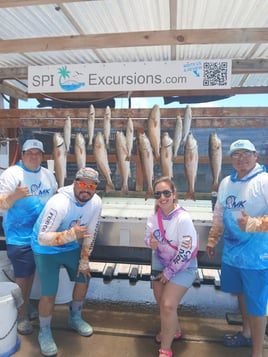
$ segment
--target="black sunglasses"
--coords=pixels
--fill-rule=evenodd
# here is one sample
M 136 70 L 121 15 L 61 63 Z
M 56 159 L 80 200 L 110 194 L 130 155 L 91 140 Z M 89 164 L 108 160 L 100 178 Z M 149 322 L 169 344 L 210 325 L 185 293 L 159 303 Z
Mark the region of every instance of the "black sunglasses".
M 160 199 L 161 196 L 163 193 L 164 197 L 169 198 L 171 196 L 172 192 L 168 190 L 164 190 L 162 191 L 158 191 L 154 192 L 154 198 L 156 199 Z

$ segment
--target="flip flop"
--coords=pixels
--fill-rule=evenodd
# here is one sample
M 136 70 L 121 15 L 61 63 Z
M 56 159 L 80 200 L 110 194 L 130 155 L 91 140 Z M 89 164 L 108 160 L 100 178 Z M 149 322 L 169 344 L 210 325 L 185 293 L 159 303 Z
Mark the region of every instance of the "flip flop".
M 250 338 L 245 337 L 241 332 L 239 332 L 235 334 L 226 334 L 224 337 L 224 339 L 223 344 L 228 347 L 251 347 L 252 345 L 252 339 Z
M 182 335 L 181 331 L 177 331 L 175 335 L 174 334 L 174 339 L 172 340 L 176 341 L 180 340 L 182 336 Z M 161 343 L 161 333 L 158 333 L 155 337 L 155 342 L 159 344 Z

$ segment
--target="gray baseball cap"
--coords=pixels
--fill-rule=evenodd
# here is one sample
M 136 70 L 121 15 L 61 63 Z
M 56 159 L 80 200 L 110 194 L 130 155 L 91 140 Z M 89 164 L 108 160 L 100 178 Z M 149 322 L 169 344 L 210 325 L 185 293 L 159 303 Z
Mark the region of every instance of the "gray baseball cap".
M 94 169 L 89 167 L 85 167 L 85 168 L 78 169 L 80 170 L 76 173 L 76 179 L 85 178 L 91 179 L 93 181 L 97 183 L 99 183 L 99 173 L 95 170 Z

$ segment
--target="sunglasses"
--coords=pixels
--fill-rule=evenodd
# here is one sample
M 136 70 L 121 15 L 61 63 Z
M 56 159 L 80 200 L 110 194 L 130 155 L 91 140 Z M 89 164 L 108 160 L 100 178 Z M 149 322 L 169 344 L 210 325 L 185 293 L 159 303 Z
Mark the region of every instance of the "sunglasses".
M 84 189 L 95 190 L 97 186 L 96 184 L 87 184 L 84 182 L 80 181 L 76 181 L 79 187 L 79 188 Z
M 171 196 L 172 192 L 168 190 L 164 190 L 162 191 L 158 191 L 154 192 L 154 198 L 156 199 L 160 199 L 161 195 L 163 194 L 165 198 L 169 198 Z
M 231 155 L 231 157 L 235 159 L 246 158 L 250 156 L 251 156 L 252 152 L 253 151 L 245 151 L 241 152 L 236 152 Z

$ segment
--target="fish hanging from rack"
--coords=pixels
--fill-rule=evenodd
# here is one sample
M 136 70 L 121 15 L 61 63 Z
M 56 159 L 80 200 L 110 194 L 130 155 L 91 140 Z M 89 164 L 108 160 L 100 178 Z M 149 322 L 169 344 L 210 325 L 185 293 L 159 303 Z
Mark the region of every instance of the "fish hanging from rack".
M 60 133 L 56 132 L 53 136 L 53 154 L 54 166 L 55 174 L 58 184 L 59 188 L 64 186 L 64 182 L 67 175 L 67 162 L 66 151 L 66 147 L 63 136 Z
M 127 158 L 128 154 L 126 138 L 123 132 L 122 131 L 118 131 L 116 132 L 115 141 L 116 153 L 117 161 L 117 165 L 121 178 L 122 181 L 121 194 L 124 195 L 128 193 L 128 179 L 130 176 L 130 162 Z
M 148 119 L 148 136 L 151 146 L 153 150 L 154 157 L 156 162 L 159 162 L 160 158 L 160 148 L 161 132 L 160 113 L 160 109 L 158 105 L 154 105 L 150 112 Z
M 185 196 L 185 200 L 190 199 L 195 200 L 195 184 L 197 176 L 198 162 L 198 145 L 196 140 L 191 132 L 190 132 L 187 137 L 186 142 L 184 148 L 184 166 L 186 179 L 188 187 L 188 191 Z
M 95 109 L 92 103 L 89 108 L 88 118 L 87 121 L 88 139 L 88 149 L 92 149 L 93 147 L 94 128 L 95 126 Z
M 108 161 L 108 156 L 103 134 L 101 132 L 97 132 L 94 139 L 94 149 L 93 149 L 95 160 L 99 170 L 102 174 L 104 177 L 106 181 L 106 186 L 105 191 L 108 192 L 113 191 L 115 190 L 114 185 L 111 179 L 111 172 Z
M 161 140 L 160 159 L 160 164 L 162 175 L 171 178 L 173 177 L 173 159 L 172 161 L 173 153 L 173 141 L 170 136 L 168 132 L 164 132 Z
M 132 153 L 134 137 L 134 127 L 132 119 L 129 117 L 127 121 L 126 133 L 126 137 L 127 155 L 126 160 L 130 161 L 130 160 Z
M 80 132 L 75 134 L 75 147 L 74 149 L 77 166 L 78 170 L 84 167 L 86 167 L 86 146 L 85 139 L 82 133 Z
M 71 120 L 70 116 L 67 116 L 64 123 L 64 140 L 66 148 L 67 153 L 68 152 L 70 151 L 71 139 L 71 129 L 72 131 L 71 124 Z
M 109 142 L 111 127 L 111 110 L 109 106 L 106 106 L 104 117 L 103 128 L 103 132 L 105 143 L 105 144 L 107 151 L 109 148 Z
M 173 159 L 175 160 L 177 157 L 179 149 L 181 144 L 182 136 L 182 120 L 180 115 L 177 115 L 173 139 Z
M 188 105 L 187 105 L 185 110 L 183 124 L 183 134 L 182 145 L 185 145 L 186 143 L 187 138 L 189 133 L 190 133 L 191 128 L 192 116 L 192 111 L 190 106 Z
M 153 188 L 152 183 L 154 175 L 154 162 L 153 151 L 149 139 L 145 133 L 139 133 L 138 138 L 139 149 L 142 167 L 142 170 L 143 176 L 147 185 L 147 190 L 145 196 L 145 200 L 153 196 Z
M 222 158 L 222 144 L 221 140 L 215 132 L 214 132 L 210 134 L 209 138 L 209 142 L 208 153 L 210 166 L 213 180 L 211 188 L 211 192 L 216 192 L 218 191 L 219 181 L 219 177 L 221 172 Z

